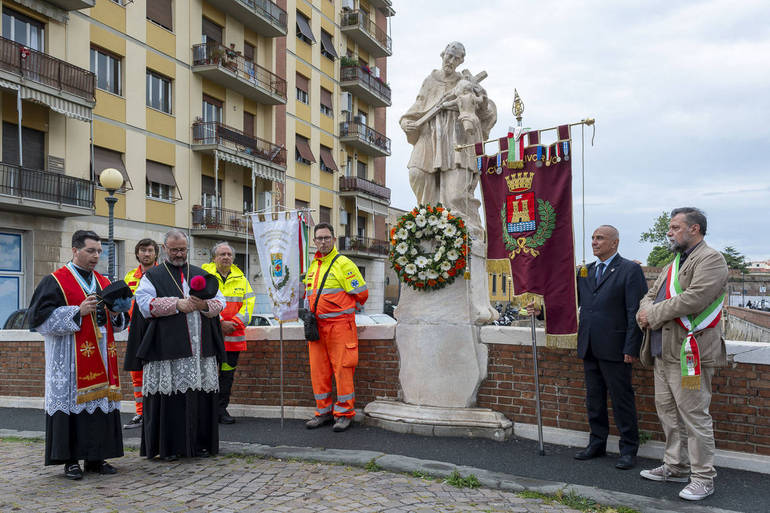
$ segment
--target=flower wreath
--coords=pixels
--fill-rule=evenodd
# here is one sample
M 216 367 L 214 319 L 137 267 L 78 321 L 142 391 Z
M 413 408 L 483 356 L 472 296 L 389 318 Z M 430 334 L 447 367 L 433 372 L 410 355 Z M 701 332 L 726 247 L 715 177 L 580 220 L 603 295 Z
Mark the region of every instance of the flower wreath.
M 402 282 L 417 290 L 436 290 L 451 284 L 466 268 L 468 234 L 463 220 L 450 212 L 439 203 L 435 206 L 420 205 L 399 218 L 396 226 L 391 229 L 389 258 L 392 267 Z M 420 244 L 423 240 L 433 242 L 435 250 L 431 252 L 424 251 Z

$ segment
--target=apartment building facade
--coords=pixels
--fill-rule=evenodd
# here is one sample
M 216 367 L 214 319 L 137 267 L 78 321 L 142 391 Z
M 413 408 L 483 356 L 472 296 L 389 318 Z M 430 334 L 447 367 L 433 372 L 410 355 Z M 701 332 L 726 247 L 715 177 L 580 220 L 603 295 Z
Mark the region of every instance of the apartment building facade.
M 0 281 L 0 324 L 13 309 L 26 306 L 38 281 L 71 257 L 70 236 L 75 229 L 90 229 L 107 236 L 107 192 L 98 185 L 99 174 L 106 168 L 117 168 L 124 177 L 124 187 L 116 193 L 115 226 L 117 277 L 135 265 L 134 244 L 143 237 L 159 239 L 172 226 L 189 232 L 192 263 L 208 262 L 210 247 L 219 240 L 229 240 L 236 252 L 236 264 L 247 270 L 256 291 L 261 285 L 254 245 L 246 243 L 250 229 L 243 212 L 309 207 L 316 222 L 330 220 L 346 234 L 342 212 L 351 198 L 370 199 L 354 186 L 345 188 L 346 146 L 341 131 L 348 114 L 340 108 L 342 62 L 321 55 L 328 52 L 327 35 L 338 52 L 361 52 L 342 35 L 347 12 L 360 13 L 359 6 L 342 5 L 341 1 L 197 0 L 5 0 L 0 3 L 3 19 L 0 46 L 0 107 L 3 117 L 0 171 Z M 368 165 L 366 178 L 385 183 L 384 154 L 374 159 L 371 150 L 360 153 Z M 316 42 L 307 43 L 297 37 L 296 13 L 304 13 Z M 384 132 L 384 110 L 363 106 L 372 126 Z M 368 231 L 352 231 L 375 236 L 376 222 L 369 202 L 361 207 Z M 308 102 L 297 101 L 297 73 L 307 76 Z M 364 4 L 372 19 L 380 20 L 382 10 Z M 332 115 L 320 115 L 323 102 Z M 107 257 L 98 268 L 107 273 Z M 320 98 L 321 86 L 332 96 Z M 366 262 L 368 255 L 349 254 Z M 308 145 L 296 147 L 301 136 Z

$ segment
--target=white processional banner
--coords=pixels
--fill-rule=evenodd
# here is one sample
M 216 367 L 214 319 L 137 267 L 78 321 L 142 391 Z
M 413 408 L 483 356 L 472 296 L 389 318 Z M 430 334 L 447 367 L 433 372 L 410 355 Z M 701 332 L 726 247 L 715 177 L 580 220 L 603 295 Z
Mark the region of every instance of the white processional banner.
M 283 321 L 296 320 L 298 316 L 298 304 L 304 293 L 300 279 L 300 226 L 298 216 L 296 212 L 278 214 L 279 220 L 272 220 L 272 215 L 268 214 L 263 222 L 259 220 L 260 214 L 252 215 L 253 228 L 261 269 L 267 285 L 268 294 L 271 300 L 275 318 Z

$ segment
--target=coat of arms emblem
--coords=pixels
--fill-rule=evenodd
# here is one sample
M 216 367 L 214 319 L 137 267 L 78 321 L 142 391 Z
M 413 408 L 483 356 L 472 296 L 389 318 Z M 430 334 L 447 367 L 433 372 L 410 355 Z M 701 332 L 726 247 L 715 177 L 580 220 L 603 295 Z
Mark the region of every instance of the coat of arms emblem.
M 509 258 L 513 259 L 519 253 L 527 253 L 535 257 L 539 255 L 538 247 L 542 246 L 551 235 L 555 226 L 556 216 L 554 208 L 548 201 L 535 198 L 535 192 L 531 190 L 535 172 L 515 172 L 505 177 L 509 192 L 501 212 L 502 230 L 505 246 L 510 251 Z
M 283 253 L 271 253 L 271 280 L 275 288 L 278 289 L 282 288 L 288 280 L 289 271 L 288 267 L 284 267 L 283 260 Z

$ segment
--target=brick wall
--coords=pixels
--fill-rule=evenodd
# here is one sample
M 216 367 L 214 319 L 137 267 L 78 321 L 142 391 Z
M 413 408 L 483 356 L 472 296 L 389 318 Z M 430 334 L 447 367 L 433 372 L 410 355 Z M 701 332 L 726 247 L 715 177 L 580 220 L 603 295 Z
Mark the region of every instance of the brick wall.
M 745 308 L 728 306 L 726 309 L 729 316 L 734 316 L 761 327 L 766 328 L 770 328 L 770 312 L 766 312 L 761 310 L 756 310 Z

